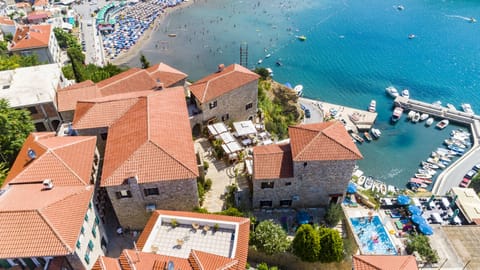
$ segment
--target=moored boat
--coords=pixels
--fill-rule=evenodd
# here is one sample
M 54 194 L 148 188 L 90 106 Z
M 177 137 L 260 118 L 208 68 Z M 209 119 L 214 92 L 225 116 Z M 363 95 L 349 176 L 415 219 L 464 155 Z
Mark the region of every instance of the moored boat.
M 366 131 L 364 133 L 364 137 L 365 137 L 367 141 L 372 141 L 373 138 L 372 137 L 369 133 L 370 132 Z
M 420 115 L 420 119 L 418 120 L 423 121 L 429 118 L 429 114 L 425 113 L 423 113 Z
M 415 123 L 419 122 L 420 118 L 420 113 L 416 112 L 412 119 L 412 122 Z
M 449 149 L 454 151 L 458 153 L 459 154 L 463 154 L 465 151 L 465 149 L 452 145 L 449 145 L 448 148 Z
M 423 161 L 422 160 L 422 164 L 421 162 L 423 168 L 427 168 L 434 169 L 434 170 L 439 169 L 439 166 L 435 164 L 429 162 Z
M 416 113 L 415 111 L 411 110 L 410 110 L 407 115 L 407 118 L 410 120 L 412 120 Z
M 373 178 L 374 177 L 368 176 L 365 181 L 364 187 L 365 189 L 370 190 L 372 188 L 373 184 L 374 180 L 373 182 Z
M 403 108 L 398 106 L 396 108 L 395 106 L 391 119 L 393 122 L 397 122 L 401 117 L 401 116 L 403 113 Z
M 358 186 L 363 186 L 365 182 L 366 178 L 367 177 L 363 175 L 359 177 L 357 183 Z
M 446 105 L 448 109 L 453 110 L 451 111 L 456 111 L 456 107 L 452 104 L 451 103 L 447 103 Z
M 449 121 L 448 119 L 443 119 L 437 123 L 436 128 L 440 129 L 444 129 L 447 125 L 448 127 Z
M 470 114 L 474 114 L 474 112 L 470 104 L 466 103 L 462 103 L 461 106 L 464 112 Z
M 410 96 L 409 90 L 407 89 L 403 89 L 401 93 L 401 96 L 407 98 L 411 97 Z
M 382 193 L 384 195 L 388 194 L 387 193 L 387 186 L 386 184 L 382 182 L 380 185 L 380 193 Z
M 426 120 L 425 125 L 428 126 L 429 126 L 433 124 L 434 120 L 434 118 L 432 117 L 430 117 Z
M 296 36 L 297 39 L 301 41 L 305 41 L 307 39 L 305 35 L 299 35 L 301 36 Z
M 376 128 L 372 128 L 371 131 L 373 138 L 377 139 L 381 136 L 381 132 L 380 130 Z
M 376 110 L 376 102 L 375 100 L 371 100 L 368 110 L 368 111 L 373 112 L 377 111 Z
M 351 135 L 357 142 L 361 143 L 365 142 L 363 141 L 365 140 L 356 133 L 351 133 Z
M 391 97 L 395 98 L 399 96 L 398 90 L 394 87 L 392 86 L 388 86 L 385 90 L 387 91 L 385 92 L 391 96 Z
M 432 175 L 428 174 L 416 173 L 415 176 L 417 178 L 424 179 L 428 179 L 432 178 Z
M 297 85 L 292 89 L 295 91 L 296 95 L 300 97 L 301 96 L 303 95 L 303 85 L 299 85 L 301 84 Z

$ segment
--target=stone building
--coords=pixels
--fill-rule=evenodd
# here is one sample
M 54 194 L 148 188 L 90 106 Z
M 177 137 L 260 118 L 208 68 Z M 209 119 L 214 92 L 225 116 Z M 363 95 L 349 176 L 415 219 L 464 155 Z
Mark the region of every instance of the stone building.
M 258 75 L 240 65 L 234 64 L 224 67 L 222 63 L 219 67 L 217 72 L 209 75 L 197 81 L 188 87 L 191 95 L 188 102 L 190 119 L 190 123 L 193 129 L 199 131 L 204 124 L 219 121 L 231 121 L 254 120 L 257 112 L 258 100 Z
M 105 188 L 121 225 L 133 229 L 142 229 L 154 209 L 185 210 L 191 210 L 198 205 L 198 196 L 196 180 L 198 173 L 197 163 L 188 118 L 183 87 L 174 87 L 161 90 L 140 91 L 108 96 L 78 103 L 73 124 L 74 130 L 79 134 L 97 134 L 106 139 L 103 161 L 101 187 Z
M 98 257 L 104 253 L 108 240 L 100 216 L 95 188 L 99 160 L 95 145 L 95 137 L 77 136 L 68 136 L 58 137 L 52 132 L 31 133 L 18 155 L 0 192 L 0 268 L 9 268 L 17 265 L 22 269 L 79 269 L 91 269 Z
M 326 206 L 330 203 L 340 202 L 344 195 L 357 160 L 363 158 L 361 154 L 344 127 L 339 121 L 321 123 L 296 125 L 289 128 L 290 144 L 258 146 L 253 149 L 253 208 L 263 208 L 292 207 L 296 208 Z

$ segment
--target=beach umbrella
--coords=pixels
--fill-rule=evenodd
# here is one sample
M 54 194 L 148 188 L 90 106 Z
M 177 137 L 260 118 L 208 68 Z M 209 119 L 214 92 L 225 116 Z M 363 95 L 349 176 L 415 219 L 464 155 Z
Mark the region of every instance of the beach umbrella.
M 426 223 L 425 219 L 422 216 L 418 215 L 412 215 L 411 218 L 412 222 L 416 224 L 420 224 L 419 225 L 423 223 Z
M 419 223 L 419 229 L 422 234 L 427 235 L 431 235 L 433 234 L 433 230 L 432 227 L 425 223 L 421 223 L 420 225 Z
M 357 192 L 357 188 L 355 184 L 351 182 L 350 182 L 347 188 L 347 193 L 352 194 Z
M 458 195 L 455 195 L 452 200 L 450 204 L 450 207 L 453 207 L 455 204 L 456 200 L 458 197 Z
M 432 194 L 427 203 L 428 204 L 431 202 L 435 199 L 435 196 L 433 195 Z
M 413 215 L 421 215 L 422 211 L 420 208 L 414 205 L 409 205 L 408 207 L 408 211 Z
M 397 198 L 397 203 L 400 205 L 408 205 L 410 202 L 410 197 L 409 197 L 405 195 L 399 195 Z

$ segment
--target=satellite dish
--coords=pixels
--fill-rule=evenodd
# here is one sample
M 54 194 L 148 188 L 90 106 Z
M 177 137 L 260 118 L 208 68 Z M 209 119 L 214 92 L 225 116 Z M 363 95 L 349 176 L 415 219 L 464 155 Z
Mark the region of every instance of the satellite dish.
M 27 152 L 28 157 L 31 159 L 35 159 L 36 157 L 36 152 L 32 149 L 28 149 Z
M 169 261 L 167 266 L 167 270 L 174 270 L 174 263 L 171 261 Z

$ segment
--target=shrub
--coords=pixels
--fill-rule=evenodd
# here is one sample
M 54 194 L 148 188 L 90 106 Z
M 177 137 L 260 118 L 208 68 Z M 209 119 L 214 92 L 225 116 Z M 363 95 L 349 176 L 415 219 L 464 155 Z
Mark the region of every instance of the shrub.
M 212 182 L 213 181 L 209 178 L 208 177 L 205 181 L 204 185 L 204 189 L 206 192 L 210 190 L 211 190 Z
M 203 166 L 205 171 L 207 171 L 209 167 L 209 163 L 207 161 L 203 161 Z
M 231 207 L 227 209 L 217 213 L 217 214 L 231 216 L 243 217 L 244 215 L 241 211 L 236 208 L 232 207 Z
M 255 245 L 257 249 L 269 255 L 284 252 L 289 248 L 290 243 L 288 239 L 286 233 L 281 226 L 275 223 L 271 220 L 267 220 L 261 222 L 256 226 L 252 241 L 253 245 Z
M 437 263 L 439 259 L 438 256 L 437 251 L 431 248 L 428 237 L 424 235 L 417 235 L 415 234 L 410 236 L 407 242 L 406 249 L 406 250 L 408 254 L 412 254 L 413 252 L 417 251 L 418 253 L 426 263 Z
M 326 212 L 325 217 L 325 221 L 329 226 L 333 227 L 337 225 L 339 221 L 343 218 L 343 212 L 341 206 L 338 204 L 330 204 Z
M 318 231 L 320 239 L 320 247 L 319 260 L 324 263 L 333 262 L 340 262 L 343 258 L 343 241 L 338 231 L 334 229 L 328 228 L 319 228 Z
M 307 224 L 302 224 L 299 228 L 296 233 L 295 237 L 292 243 L 293 253 L 297 256 L 303 261 L 314 262 L 318 260 L 320 251 L 320 238 L 318 232 L 311 225 Z
M 261 263 L 257 265 L 257 270 L 269 270 L 268 265 L 265 263 Z
M 174 228 L 178 226 L 178 221 L 177 223 L 176 219 L 172 219 L 171 221 L 171 225 L 173 229 Z

